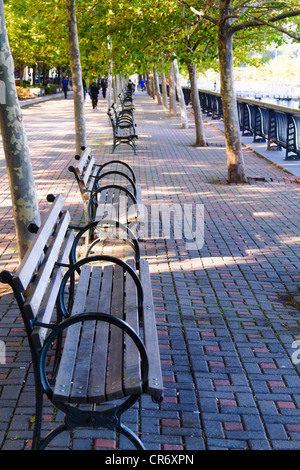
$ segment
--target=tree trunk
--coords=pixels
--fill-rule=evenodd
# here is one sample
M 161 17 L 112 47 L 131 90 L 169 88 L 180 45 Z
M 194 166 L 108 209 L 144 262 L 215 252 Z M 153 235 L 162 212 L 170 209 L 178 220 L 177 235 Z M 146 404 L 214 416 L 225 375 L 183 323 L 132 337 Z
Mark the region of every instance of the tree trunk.
M 113 61 L 111 57 L 112 51 L 112 45 L 110 37 L 108 35 L 108 46 L 110 58 L 109 61 L 109 71 L 107 77 L 107 110 L 111 109 L 112 101 L 113 79 Z
M 173 66 L 171 66 L 169 70 L 168 79 L 169 77 L 169 115 L 172 116 L 177 116 L 177 102 L 176 98 L 175 81 Z
M 57 74 L 56 83 L 59 85 L 61 85 L 61 68 L 59 65 L 57 68 Z
M 36 72 L 37 68 L 35 63 L 32 67 L 33 70 L 32 75 L 32 83 L 30 83 L 34 86 L 35 86 Z
M 163 109 L 167 110 L 168 108 L 168 98 L 167 93 L 166 78 L 164 73 L 162 72 L 160 75 L 162 87 L 162 95 Z
M 182 128 L 188 128 L 188 123 L 187 112 L 182 89 L 180 81 L 179 70 L 177 60 L 176 58 L 173 62 L 174 73 L 175 79 L 176 88 L 180 106 L 181 118 Z
M 25 66 L 25 64 L 21 63 L 19 67 L 19 86 L 22 87 L 23 87 L 23 78 Z
M 112 100 L 112 78 L 111 71 L 112 69 L 110 67 L 110 70 L 107 76 L 107 109 L 109 110 L 111 108 Z
M 196 73 L 196 65 L 190 62 L 188 65 L 189 76 L 191 89 L 191 96 L 192 104 L 194 115 L 195 122 L 196 138 L 195 146 L 201 147 L 206 146 L 205 132 L 204 127 L 200 102 L 197 84 Z
M 241 183 L 246 182 L 246 177 L 245 173 L 240 131 L 233 73 L 233 35 L 228 31 L 232 20 L 228 18 L 231 14 L 231 2 L 227 0 L 220 0 L 220 11 L 218 41 L 220 68 L 221 94 L 223 107 L 225 134 L 228 175 L 228 182 L 233 183 Z
M 117 103 L 118 99 L 118 88 L 117 79 L 117 75 L 114 75 L 112 80 L 113 86 L 113 98 L 115 103 Z
M 84 98 L 81 67 L 79 46 L 76 17 L 75 0 L 66 0 L 67 22 L 70 63 L 72 75 L 73 94 L 74 104 L 75 126 L 75 130 L 76 152 L 79 154 L 82 146 L 87 147 L 86 136 L 86 129 L 84 105 Z
M 158 74 L 154 66 L 153 71 L 153 75 L 154 89 L 154 93 L 156 101 L 158 105 L 162 105 L 163 104 L 159 86 L 159 79 Z
M 40 225 L 39 208 L 31 164 L 30 153 L 25 129 L 16 90 L 14 74 L 14 65 L 8 40 L 5 19 L 3 0 L 0 0 L 0 74 L 1 78 L 0 87 L 0 124 L 11 194 L 17 240 L 19 261 L 21 261 L 30 245 L 33 235 L 29 233 L 28 226 L 31 222 Z
M 149 70 L 147 76 L 148 74 L 148 81 L 147 79 L 148 85 L 148 92 L 151 98 L 155 99 L 154 88 L 153 71 L 151 70 Z
M 46 64 L 43 64 L 42 72 L 43 74 L 43 86 L 46 86 L 47 84 L 47 75 L 48 69 Z

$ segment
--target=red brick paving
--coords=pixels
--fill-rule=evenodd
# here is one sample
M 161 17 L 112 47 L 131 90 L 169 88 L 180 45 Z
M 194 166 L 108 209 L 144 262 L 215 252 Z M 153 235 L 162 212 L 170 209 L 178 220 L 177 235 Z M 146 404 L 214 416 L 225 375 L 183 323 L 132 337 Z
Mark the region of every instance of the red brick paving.
M 299 293 L 299 185 L 293 184 L 287 174 L 250 150 L 245 149 L 245 161 L 248 177 L 268 177 L 266 182 L 256 181 L 243 185 L 228 185 L 226 179 L 226 161 L 223 135 L 211 121 L 204 124 L 210 147 L 194 148 L 194 128 L 181 129 L 180 118 L 172 118 L 147 95 L 138 93 L 135 98 L 139 138 L 137 156 L 125 146 L 119 148 L 114 155 L 133 165 L 142 189 L 145 206 L 159 202 L 169 205 L 204 204 L 205 216 L 204 246 L 199 250 L 188 250 L 183 239 L 146 238 L 142 251 L 150 262 L 166 397 L 159 409 L 144 396 L 138 409 L 128 412 L 128 424 L 140 422 L 137 430 L 148 450 L 247 449 L 299 449 L 300 388 L 299 365 L 292 363 L 292 342 L 299 338 L 300 322 L 296 304 L 283 299 Z M 74 140 L 73 103 L 71 99 L 50 101 L 23 109 L 38 197 L 43 214 L 47 208 L 46 195 L 63 193 L 75 222 L 83 218 L 80 196 L 68 168 L 75 154 Z M 7 288 L 0 285 L 0 338 L 5 341 L 9 338 L 7 364 L 0 366 L 0 448 L 18 450 L 28 448 L 32 435 L 33 397 L 32 373 L 28 371 L 29 356 L 18 311 Z M 1 167 L 0 214 L 0 268 L 12 270 L 18 265 L 10 196 L 3 154 L 0 152 Z M 110 158 L 112 140 L 104 102 L 100 101 L 97 112 L 86 104 L 88 142 L 100 164 Z M 63 435 L 53 442 L 52 448 L 95 449 L 116 447 L 118 441 L 106 430 L 91 432 L 79 432 Z M 54 415 L 51 405 L 46 403 L 45 419 L 59 424 L 60 414 Z M 127 448 L 122 435 L 119 443 Z M 52 423 L 45 422 L 45 432 Z

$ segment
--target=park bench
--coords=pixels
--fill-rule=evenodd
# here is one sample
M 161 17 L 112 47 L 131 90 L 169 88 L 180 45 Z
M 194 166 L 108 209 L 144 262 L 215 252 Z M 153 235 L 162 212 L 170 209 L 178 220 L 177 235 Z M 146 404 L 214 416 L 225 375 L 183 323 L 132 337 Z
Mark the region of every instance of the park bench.
M 113 103 L 111 107 L 111 109 L 114 113 L 115 118 L 119 121 L 119 125 L 126 124 L 132 125 L 134 127 L 138 126 L 137 125 L 135 120 L 134 113 L 132 109 L 123 109 L 119 110 L 117 103 Z
M 162 402 L 163 392 L 161 369 L 148 262 L 141 260 L 139 269 L 112 256 L 93 256 L 73 262 L 71 254 L 76 232 L 70 227 L 70 212 L 64 208 L 63 196 L 59 195 L 52 204 L 40 227 L 30 226 L 36 234 L 24 258 L 15 272 L 2 271 L 0 275 L 1 282 L 9 284 L 14 292 L 26 329 L 34 368 L 36 399 L 36 412 L 33 436 L 32 449 L 45 449 L 53 439 L 62 432 L 80 427 L 102 427 L 115 430 L 128 438 L 137 449 L 144 449 L 142 442 L 121 420 L 121 415 L 134 404 L 142 394 L 149 394 L 156 403 Z M 56 408 L 64 413 L 64 422 L 42 437 L 42 423 L 44 394 Z
M 84 206 L 85 220 L 86 224 L 104 218 L 113 219 L 122 224 L 127 225 L 142 222 L 144 216 L 141 187 L 136 181 L 136 177 L 132 167 L 125 162 L 118 160 L 111 160 L 101 165 L 97 164 L 93 155 L 92 155 L 90 147 L 82 147 L 82 153 L 74 157 L 78 164 L 69 166 L 69 171 L 73 173 L 78 184 L 81 194 Z M 110 179 L 119 177 L 117 181 Z M 101 185 L 104 180 L 106 182 Z
M 122 109 L 134 109 L 133 98 L 133 92 L 131 89 L 127 88 L 126 90 L 121 92 L 118 96 Z
M 136 154 L 136 140 L 138 139 L 138 135 L 136 131 L 136 126 L 135 122 L 131 119 L 124 119 L 124 116 L 117 117 L 115 113 L 114 109 L 110 108 L 107 113 L 108 114 L 113 131 L 113 141 L 112 154 L 116 147 L 123 143 L 128 144 L 134 151 Z

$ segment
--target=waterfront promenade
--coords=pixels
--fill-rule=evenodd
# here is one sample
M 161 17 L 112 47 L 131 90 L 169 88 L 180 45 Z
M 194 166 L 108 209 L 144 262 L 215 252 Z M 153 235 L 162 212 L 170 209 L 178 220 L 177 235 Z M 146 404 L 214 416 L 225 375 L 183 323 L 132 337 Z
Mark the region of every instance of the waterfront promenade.
M 181 129 L 180 117 L 172 118 L 145 93 L 137 92 L 135 96 L 135 115 L 138 127 L 138 150 L 136 156 L 128 146 L 119 147 L 114 155 L 133 166 L 142 189 L 145 207 L 159 202 L 169 207 L 173 205 L 204 205 L 204 245 L 198 249 L 188 249 L 183 238 L 146 238 L 142 246 L 142 254 L 149 259 L 165 390 L 165 400 L 159 407 L 143 396 L 140 404 L 126 414 L 126 424 L 138 433 L 149 451 L 242 449 L 257 450 L 300 449 L 300 380 L 296 340 L 300 339 L 300 317 L 299 226 L 300 186 L 295 173 L 288 173 L 251 150 L 250 142 L 244 153 L 249 184 L 228 186 L 223 132 L 216 121 L 205 122 L 208 147 L 194 148 L 194 129 L 191 116 L 189 129 Z M 49 205 L 46 201 L 46 194 L 63 194 L 75 222 L 83 219 L 81 198 L 68 167 L 75 157 L 73 103 L 71 98 L 40 102 L 22 109 L 29 143 L 38 196 L 43 214 Z M 21 450 L 30 448 L 34 418 L 34 391 L 32 370 L 28 366 L 30 355 L 26 337 L 17 307 L 8 288 L 0 284 L 0 338 L 6 345 L 6 364 L 0 364 L 0 450 Z M 3 153 L 1 145 L 0 231 L 0 269 L 13 270 L 18 264 L 10 195 Z M 111 158 L 112 136 L 106 113 L 106 102 L 100 98 L 98 109 L 93 111 L 90 102 L 86 102 L 86 112 L 88 143 L 100 164 Z M 62 434 L 51 442 L 51 449 L 97 450 L 115 448 L 117 444 L 114 431 L 85 429 Z M 61 422 L 62 415 L 47 402 L 44 413 L 44 432 Z M 120 448 L 133 448 L 122 436 Z

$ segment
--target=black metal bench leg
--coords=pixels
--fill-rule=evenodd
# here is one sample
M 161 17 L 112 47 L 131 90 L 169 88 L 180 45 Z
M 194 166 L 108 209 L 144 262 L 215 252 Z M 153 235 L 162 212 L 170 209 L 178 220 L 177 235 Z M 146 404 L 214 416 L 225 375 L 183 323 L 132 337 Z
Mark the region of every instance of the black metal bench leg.
M 33 437 L 32 446 L 32 450 L 36 450 L 39 448 L 41 431 L 42 424 L 43 410 L 43 390 L 40 383 L 40 377 L 38 371 L 38 365 L 37 367 L 38 359 L 33 355 L 33 364 L 35 379 L 35 417 Z
M 112 153 L 114 153 L 114 151 L 116 148 L 120 143 L 119 141 L 114 141 L 112 149 Z
M 54 438 L 64 431 L 68 430 L 68 428 L 66 424 L 64 423 L 59 425 L 50 431 L 40 442 L 39 446 L 37 450 L 44 450 Z
M 42 397 L 38 397 L 36 392 L 36 410 L 34 428 L 32 446 L 32 450 L 39 450 L 42 421 Z
M 129 142 L 125 142 L 133 149 L 134 153 L 135 154 L 136 154 L 136 150 L 137 148 L 135 142 L 131 140 L 127 141 Z
M 122 434 L 126 437 L 133 443 L 137 450 L 146 450 L 142 442 L 134 432 L 126 426 L 121 423 L 115 428 Z

